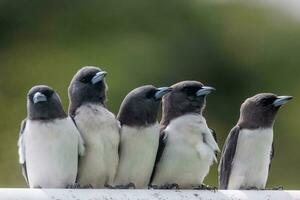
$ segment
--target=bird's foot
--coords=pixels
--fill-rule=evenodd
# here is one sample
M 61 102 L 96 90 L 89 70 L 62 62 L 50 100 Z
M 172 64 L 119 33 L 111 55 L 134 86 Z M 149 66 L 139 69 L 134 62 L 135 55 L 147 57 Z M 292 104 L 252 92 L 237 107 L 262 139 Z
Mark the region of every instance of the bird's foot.
M 271 190 L 284 190 L 284 187 L 282 186 L 276 186 L 270 189 Z
M 79 183 L 73 183 L 75 184 L 70 184 L 66 186 L 66 189 L 80 189 L 81 187 Z
M 175 183 L 171 184 L 167 184 L 169 183 L 159 186 L 155 185 L 151 185 L 150 184 L 149 189 L 155 189 L 168 190 L 172 190 L 176 189 L 175 190 L 179 189 L 179 185 Z
M 253 186 L 250 186 L 246 187 L 241 187 L 240 190 L 263 190 L 265 189 L 261 189 L 257 187 Z
M 206 190 L 215 192 L 219 189 L 218 188 L 214 186 L 204 185 L 206 184 L 202 184 L 200 185 L 192 188 L 195 190 Z
M 136 188 L 134 183 L 130 183 L 125 185 L 120 185 L 114 186 L 114 189 L 135 189 Z
M 113 186 L 108 184 L 105 184 L 104 187 L 108 189 L 117 189 Z
M 93 186 L 90 184 L 88 184 L 81 187 L 83 189 L 93 189 Z

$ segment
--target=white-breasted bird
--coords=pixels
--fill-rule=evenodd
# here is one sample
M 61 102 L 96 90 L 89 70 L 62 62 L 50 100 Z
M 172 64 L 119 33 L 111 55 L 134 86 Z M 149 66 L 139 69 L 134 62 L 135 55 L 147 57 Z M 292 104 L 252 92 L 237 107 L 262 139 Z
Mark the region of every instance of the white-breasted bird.
M 120 158 L 118 170 L 115 182 L 116 187 L 127 188 L 132 184 L 136 188 L 146 188 L 148 187 L 155 160 L 159 142 L 159 137 L 160 127 L 157 120 L 162 96 L 171 91 L 171 88 L 165 87 L 157 88 L 151 85 L 145 85 L 137 88 L 131 91 L 125 98 L 122 103 L 119 111 L 118 118 L 121 124 L 121 135 L 120 150 L 119 152 Z
M 106 72 L 96 67 L 87 66 L 82 68 L 76 73 L 71 82 L 69 88 L 69 100 L 70 98 L 69 114 L 75 122 L 85 142 L 86 152 L 84 157 L 79 161 L 78 182 L 81 186 L 90 185 L 94 188 L 103 188 L 112 185 L 116 174 L 119 159 L 118 152 L 119 141 L 120 139 L 119 133 L 120 125 L 114 114 L 107 109 L 105 104 L 107 87 L 105 80 Z
M 18 145 L 19 161 L 22 166 L 23 175 L 31 188 L 65 188 L 75 184 L 77 174 L 78 160 L 78 156 L 84 154 L 84 145 L 81 136 L 71 118 L 67 116 L 62 107 L 60 99 L 56 92 L 51 87 L 40 85 L 32 88 L 29 92 L 27 98 L 27 118 L 22 122 Z
M 224 145 L 219 168 L 219 189 L 264 189 L 267 182 L 270 164 L 274 154 L 273 137 L 273 127 L 276 115 L 280 107 L 293 98 L 290 96 L 280 96 L 270 93 L 261 93 L 249 98 L 241 105 L 240 116 L 238 123 L 230 132 Z
M 155 166 L 152 177 L 151 185 L 160 188 L 169 188 L 175 185 L 182 189 L 201 188 L 203 187 L 203 180 L 209 172 L 210 167 L 214 161 L 217 161 L 216 154 L 219 150 L 219 148 L 211 130 L 207 126 L 206 121 L 202 114 L 206 101 L 206 97 L 214 88 L 205 86 L 201 83 L 196 81 L 183 81 L 172 86 L 173 90 L 164 96 L 162 105 L 161 138 Z

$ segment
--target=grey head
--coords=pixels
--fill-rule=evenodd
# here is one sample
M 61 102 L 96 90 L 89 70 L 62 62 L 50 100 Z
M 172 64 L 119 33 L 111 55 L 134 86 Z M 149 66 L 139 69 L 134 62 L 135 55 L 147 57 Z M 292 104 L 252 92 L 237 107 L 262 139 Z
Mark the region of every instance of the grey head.
M 117 117 L 121 124 L 121 125 L 125 125 L 135 127 L 141 127 L 151 125 L 157 121 L 157 117 L 159 110 L 161 99 L 164 95 L 171 91 L 171 87 L 165 87 L 157 88 L 151 85 L 145 85 L 147 86 L 142 86 L 135 89 L 130 92 L 124 99 L 122 103 Z
M 206 101 L 206 96 L 214 90 L 216 90 L 213 87 L 205 86 L 200 82 L 196 81 L 182 81 L 171 86 L 173 90 L 169 93 L 163 97 L 162 110 L 162 119 L 161 124 L 163 127 L 167 126 L 172 119 L 179 117 L 186 114 L 194 113 L 198 114 L 202 114 L 205 107 Z
M 88 103 L 103 104 L 101 105 L 105 106 L 107 86 L 104 78 L 108 72 L 103 71 L 99 68 L 91 66 L 87 66 L 82 68 L 76 73 L 71 81 L 68 91 L 69 93 L 69 98 L 70 102 L 69 107 L 69 112 L 70 116 L 74 117 L 76 110 L 82 105 Z
M 51 88 L 47 86 L 43 85 L 39 85 L 31 88 L 28 93 L 27 98 L 27 118 L 31 120 L 50 120 L 62 118 L 66 118 L 67 116 L 63 109 L 60 98 L 59 97 L 57 93 Z
M 293 98 L 290 96 L 278 96 L 274 94 L 270 93 L 260 93 L 250 98 L 246 99 L 244 103 L 241 106 L 240 113 L 240 117 L 238 123 L 238 125 L 242 128 L 251 129 L 262 128 L 266 128 L 273 127 L 276 115 L 280 107 Z

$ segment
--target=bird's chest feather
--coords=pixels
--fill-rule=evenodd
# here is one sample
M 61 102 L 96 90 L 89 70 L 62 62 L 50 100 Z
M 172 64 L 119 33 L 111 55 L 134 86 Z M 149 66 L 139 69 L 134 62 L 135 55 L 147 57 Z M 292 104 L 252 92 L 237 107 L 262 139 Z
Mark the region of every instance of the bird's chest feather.
M 98 141 L 97 138 L 101 140 L 105 140 L 107 139 L 112 142 L 116 141 L 117 143 L 119 140 L 119 124 L 114 115 L 105 108 L 99 105 L 88 104 L 84 105 L 77 109 L 75 119 L 76 124 L 84 140 L 91 144 Z
M 273 140 L 273 130 L 271 129 L 259 129 L 257 130 L 241 130 L 241 132 L 239 135 L 236 151 L 236 155 L 237 161 L 239 160 L 249 163 L 247 164 L 259 166 L 265 163 L 265 159 L 269 164 L 270 158 L 270 156 L 271 148 Z
M 240 132 L 237 144 L 236 151 L 233 162 L 233 168 L 231 172 L 231 178 L 228 186 L 235 184 L 239 186 L 256 186 L 260 188 L 264 188 L 267 180 L 270 161 L 270 157 L 273 139 L 273 131 L 270 127 L 270 129 L 246 130 L 245 129 Z
M 77 137 L 77 130 L 75 126 L 70 118 L 60 119 L 49 122 L 45 122 L 33 121 L 28 120 L 26 127 L 24 131 L 25 144 L 29 144 L 27 148 L 39 148 L 40 150 L 49 147 L 49 150 L 54 149 L 56 145 L 60 147 L 72 146 L 72 145 L 76 147 L 78 138 Z
M 214 155 L 214 151 L 219 149 L 211 133 L 207 126 L 205 119 L 200 115 L 187 115 L 178 118 L 171 122 L 165 131 L 168 137 L 167 145 L 178 150 L 183 153 L 191 152 L 192 151 L 196 151 L 201 158 L 209 159 Z
M 28 120 L 23 134 L 25 149 L 26 164 L 29 182 L 31 187 L 35 187 L 39 186 L 46 187 L 63 187 L 74 182 L 76 177 L 78 152 L 78 132 L 73 122 L 69 117 L 65 119 L 60 119 L 49 122 L 32 121 Z

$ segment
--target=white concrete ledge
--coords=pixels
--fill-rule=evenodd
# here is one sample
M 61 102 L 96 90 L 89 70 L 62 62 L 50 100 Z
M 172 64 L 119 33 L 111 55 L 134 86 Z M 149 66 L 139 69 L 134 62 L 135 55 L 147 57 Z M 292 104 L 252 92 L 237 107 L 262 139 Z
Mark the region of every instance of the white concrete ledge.
M 222 190 L 214 192 L 210 191 L 188 190 L 117 190 L 83 189 L 76 190 L 72 189 L 4 189 L 0 189 L 0 200 L 300 200 L 300 191 L 244 191 Z

